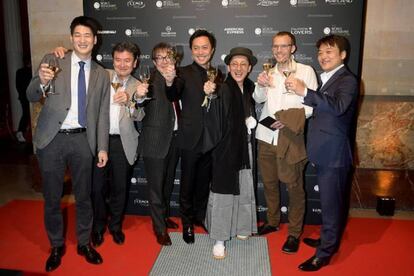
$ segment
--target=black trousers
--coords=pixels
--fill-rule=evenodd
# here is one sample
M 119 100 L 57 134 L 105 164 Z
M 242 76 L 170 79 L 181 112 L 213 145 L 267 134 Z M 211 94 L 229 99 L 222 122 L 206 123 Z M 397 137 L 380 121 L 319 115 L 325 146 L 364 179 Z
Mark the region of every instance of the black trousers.
M 20 99 L 20 101 L 22 109 L 22 116 L 19 122 L 18 131 L 25 132 L 26 132 L 29 123 L 30 117 L 30 110 L 29 103 L 27 99 Z
M 63 191 L 64 176 L 67 165 L 71 172 L 73 191 L 76 202 L 76 225 L 77 243 L 81 246 L 88 244 L 91 232 L 93 215 L 90 195 L 91 193 L 91 182 L 93 157 L 87 139 L 86 132 L 82 133 L 70 134 L 58 133 L 50 143 L 44 149 L 37 149 L 37 154 L 42 177 L 43 195 L 45 200 L 44 219 L 47 234 L 52 247 L 62 246 L 64 243 L 64 225 L 60 202 Z
M 180 194 L 180 212 L 183 226 L 186 227 L 192 226 L 195 221 L 204 222 L 208 200 L 210 187 L 212 162 L 211 155 L 211 151 L 206 153 L 191 151 L 193 150 L 181 150 L 181 171 Z
M 174 185 L 176 168 L 179 157 L 179 151 L 176 145 L 176 138 L 174 135 L 170 144 L 169 150 L 165 158 L 159 158 L 143 157 L 144 165 L 147 182 L 151 216 L 154 232 L 159 234 L 166 231 L 165 219 L 169 216 L 170 204 L 170 200 Z
M 106 166 L 102 168 L 98 168 L 95 164 L 93 171 L 93 175 L 92 196 L 94 216 L 93 230 L 101 232 L 105 231 L 107 224 L 109 231 L 117 231 L 122 229 L 122 224 L 126 202 L 128 188 L 128 184 L 132 166 L 128 162 L 122 144 L 120 136 L 118 135 L 112 136 L 111 134 L 109 141 L 109 152 L 108 154 L 109 160 Z

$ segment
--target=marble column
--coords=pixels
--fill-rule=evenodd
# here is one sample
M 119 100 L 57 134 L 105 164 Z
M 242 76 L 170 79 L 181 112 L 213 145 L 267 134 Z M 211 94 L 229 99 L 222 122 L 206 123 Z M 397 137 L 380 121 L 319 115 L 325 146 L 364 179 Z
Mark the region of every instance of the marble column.
M 16 132 L 22 112 L 18 98 L 18 94 L 15 85 L 15 75 L 17 70 L 23 66 L 22 56 L 23 54 L 22 46 L 21 29 L 20 18 L 19 1 L 13 0 L 3 0 L 3 14 L 5 33 L 5 39 L 7 62 L 8 77 L 9 81 L 10 103 L 13 130 Z

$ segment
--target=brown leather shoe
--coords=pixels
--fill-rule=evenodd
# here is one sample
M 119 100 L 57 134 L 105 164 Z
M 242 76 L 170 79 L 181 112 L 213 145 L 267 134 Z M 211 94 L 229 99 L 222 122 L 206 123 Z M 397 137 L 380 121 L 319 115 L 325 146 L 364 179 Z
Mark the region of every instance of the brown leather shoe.
M 166 231 L 162 233 L 156 233 L 157 242 L 161 245 L 165 246 L 169 246 L 173 244 L 172 243 L 169 235 Z

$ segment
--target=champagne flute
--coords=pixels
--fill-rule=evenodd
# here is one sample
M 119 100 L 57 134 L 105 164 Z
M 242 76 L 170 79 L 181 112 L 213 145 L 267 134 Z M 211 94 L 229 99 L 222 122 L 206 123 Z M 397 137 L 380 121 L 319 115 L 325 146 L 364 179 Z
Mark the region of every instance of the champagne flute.
M 47 95 L 51 95 L 58 94 L 55 90 L 55 81 L 57 77 L 57 74 L 63 70 L 59 67 L 59 64 L 56 58 L 53 58 L 49 60 L 48 65 L 48 69 L 52 70 L 54 74 L 53 78 L 51 79 L 47 85 L 46 91 L 47 89 Z
M 273 67 L 273 63 L 271 58 L 267 59 L 266 59 L 263 64 L 262 66 L 264 71 L 265 71 L 267 75 L 268 75 L 270 71 Z
M 282 74 L 284 75 L 286 79 L 290 76 L 296 72 L 296 65 L 291 58 L 286 63 L 282 65 L 281 70 Z M 290 94 L 294 95 L 295 94 L 294 92 L 289 90 L 290 89 L 286 89 L 286 92 L 283 92 L 283 94 Z
M 142 83 L 147 84 L 149 83 L 150 77 L 150 70 L 148 65 L 140 65 L 139 70 L 139 77 Z M 152 98 L 145 95 L 145 97 L 139 99 L 136 94 L 135 92 L 133 95 L 133 100 L 136 102 L 142 101 L 151 100 Z

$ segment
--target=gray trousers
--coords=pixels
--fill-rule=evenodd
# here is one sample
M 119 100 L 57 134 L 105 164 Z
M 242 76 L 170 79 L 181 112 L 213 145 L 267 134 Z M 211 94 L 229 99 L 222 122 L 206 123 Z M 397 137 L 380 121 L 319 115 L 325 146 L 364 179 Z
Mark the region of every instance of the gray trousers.
M 91 185 L 93 158 L 87 139 L 86 132 L 70 134 L 58 133 L 51 142 L 44 148 L 37 151 L 40 169 L 42 177 L 43 193 L 45 202 L 44 215 L 44 221 L 48 237 L 52 247 L 55 247 L 64 245 L 64 225 L 62 212 L 60 204 L 63 191 L 64 178 L 66 167 L 69 167 L 71 174 L 73 191 L 76 202 L 76 228 L 77 242 L 79 246 L 85 245 L 89 243 L 91 228 L 92 228 L 93 216 L 91 198 Z

